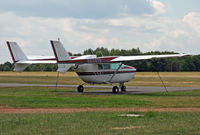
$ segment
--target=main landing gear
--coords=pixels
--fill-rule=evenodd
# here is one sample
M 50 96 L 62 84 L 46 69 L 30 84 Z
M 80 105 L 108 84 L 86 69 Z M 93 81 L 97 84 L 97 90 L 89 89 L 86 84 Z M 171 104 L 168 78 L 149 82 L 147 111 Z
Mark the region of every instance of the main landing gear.
M 119 92 L 119 87 L 115 86 L 112 88 L 112 92 L 116 94 Z
M 121 92 L 126 92 L 126 85 L 125 87 L 124 83 L 120 83 L 119 87 L 118 86 L 113 86 L 112 91 L 114 94 L 120 93 L 119 92 L 119 88 L 121 89 Z M 77 90 L 80 94 L 81 93 L 85 90 L 84 89 L 83 85 L 79 85 L 77 88 Z
M 113 87 L 112 92 L 116 94 L 119 92 L 119 88 L 120 86 L 120 88 L 122 92 L 126 92 L 126 85 L 125 87 L 124 83 L 120 83 L 120 84 L 119 87 L 116 86 Z

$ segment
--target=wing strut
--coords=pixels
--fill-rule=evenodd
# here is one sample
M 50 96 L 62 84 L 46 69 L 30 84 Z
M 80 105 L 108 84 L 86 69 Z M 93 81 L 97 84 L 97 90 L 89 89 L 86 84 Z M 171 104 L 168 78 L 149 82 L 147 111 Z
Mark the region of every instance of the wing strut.
M 158 71 L 157 73 L 158 75 L 161 82 L 162 82 L 163 86 L 164 87 L 166 92 L 168 92 L 166 85 L 165 86 L 164 82 L 161 77 Z
M 121 67 L 123 63 L 122 62 L 114 73 L 109 81 L 110 83 L 114 77 L 117 73 Z

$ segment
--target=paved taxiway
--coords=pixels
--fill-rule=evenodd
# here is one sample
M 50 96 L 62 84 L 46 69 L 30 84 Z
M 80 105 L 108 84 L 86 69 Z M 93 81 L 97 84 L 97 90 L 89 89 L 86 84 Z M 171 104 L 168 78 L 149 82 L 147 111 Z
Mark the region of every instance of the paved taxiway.
M 160 87 L 144 86 L 127 86 L 127 92 L 119 92 L 119 94 L 140 94 L 149 93 L 160 92 L 164 92 L 166 91 L 164 87 Z M 85 92 L 82 94 L 113 94 L 112 91 L 112 86 L 96 85 L 85 85 Z M 0 83 L 0 87 L 56 87 L 56 85 L 54 84 L 28 84 L 10 83 Z M 193 90 L 200 90 L 200 88 L 181 87 L 180 87 L 167 87 L 167 91 L 176 91 Z M 77 92 L 76 91 L 77 85 L 58 85 L 57 87 L 74 88 L 75 88 L 74 92 L 60 92 L 57 94 L 81 94 Z M 96 90 L 87 90 L 87 88 L 96 88 Z

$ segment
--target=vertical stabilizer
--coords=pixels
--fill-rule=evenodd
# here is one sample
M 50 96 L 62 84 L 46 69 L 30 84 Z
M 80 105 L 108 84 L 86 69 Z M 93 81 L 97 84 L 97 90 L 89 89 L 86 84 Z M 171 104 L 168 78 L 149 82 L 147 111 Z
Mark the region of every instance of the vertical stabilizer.
M 62 61 L 71 60 L 71 58 L 69 54 L 68 54 L 60 41 L 52 41 L 51 39 L 50 43 L 51 41 L 52 48 L 55 56 L 58 63 L 58 70 L 56 71 L 63 73 L 64 73 L 69 70 L 69 68 L 73 65 L 71 64 L 60 64 Z
M 16 63 L 24 60 L 28 60 L 27 56 L 26 56 L 22 50 L 16 42 L 11 42 L 7 41 L 7 45 L 11 55 L 13 61 L 15 65 L 14 71 L 19 72 L 23 72 L 25 68 L 29 66 L 31 64 L 28 64 Z
M 16 42 L 8 42 L 7 40 L 7 45 L 11 55 L 13 62 L 15 63 L 21 60 L 27 60 L 28 58 L 27 57 L 19 46 Z

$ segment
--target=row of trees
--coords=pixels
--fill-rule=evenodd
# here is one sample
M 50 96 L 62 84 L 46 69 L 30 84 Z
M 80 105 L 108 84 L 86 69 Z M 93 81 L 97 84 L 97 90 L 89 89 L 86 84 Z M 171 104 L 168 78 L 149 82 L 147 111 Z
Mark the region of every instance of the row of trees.
M 200 55 L 195 55 L 197 56 L 185 57 L 177 58 L 157 59 L 148 60 L 134 61 L 124 63 L 137 68 L 137 71 L 168 71 L 172 72 L 187 71 L 200 71 Z M 104 56 L 122 56 L 141 55 L 147 55 L 166 54 L 175 54 L 175 52 L 163 52 L 157 51 L 142 53 L 139 48 L 135 49 L 134 48 L 129 50 L 121 49 L 122 50 L 117 49 L 113 49 L 109 50 L 106 48 L 101 47 L 94 50 L 92 49 L 84 50 L 83 55 L 89 55 L 93 54 L 99 56 L 97 57 Z M 56 71 L 57 69 L 57 65 L 55 64 L 33 64 L 28 67 L 25 71 Z M 14 65 L 9 62 L 0 65 L 0 71 L 11 71 L 14 69 Z M 81 56 L 82 54 L 76 54 L 68 53 L 71 55 L 77 56 Z

